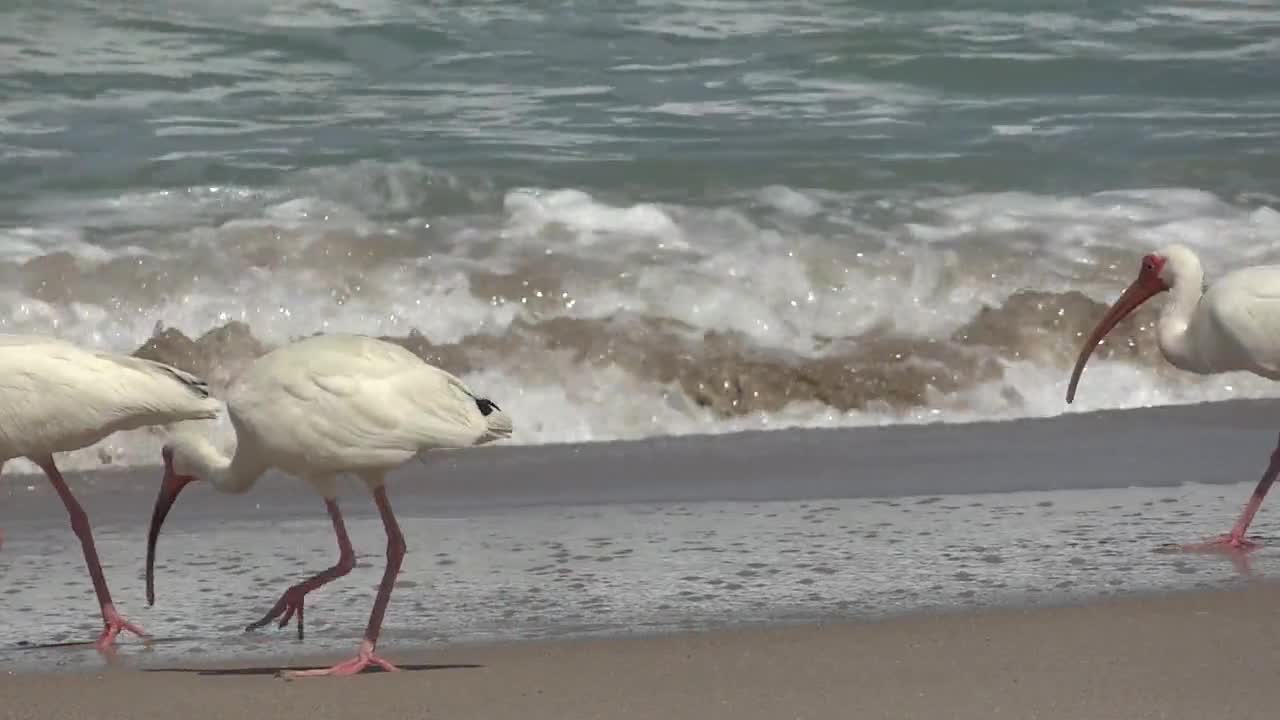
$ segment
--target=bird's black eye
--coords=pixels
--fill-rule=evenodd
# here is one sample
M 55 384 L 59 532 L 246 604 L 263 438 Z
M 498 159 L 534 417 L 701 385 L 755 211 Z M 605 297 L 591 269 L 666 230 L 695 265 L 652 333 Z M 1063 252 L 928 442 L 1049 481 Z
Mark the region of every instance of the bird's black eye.
M 475 402 L 482 415 L 487 417 L 495 410 L 500 410 L 497 404 L 486 398 L 476 398 Z

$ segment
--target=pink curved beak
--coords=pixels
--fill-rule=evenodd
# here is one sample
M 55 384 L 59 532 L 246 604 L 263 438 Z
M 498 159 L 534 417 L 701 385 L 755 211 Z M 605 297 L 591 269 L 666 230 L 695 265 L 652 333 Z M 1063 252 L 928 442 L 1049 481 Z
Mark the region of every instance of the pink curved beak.
M 1128 287 L 1100 320 L 1086 341 L 1079 354 L 1071 376 L 1065 400 L 1069 404 L 1073 402 L 1078 382 L 1085 366 L 1093 351 L 1110 330 L 1152 296 L 1169 289 L 1168 285 L 1161 279 L 1157 271 L 1148 269 L 1145 265 L 1137 277 Z
M 170 452 L 165 451 L 165 473 L 155 505 L 148 533 L 145 585 L 148 606 L 154 606 L 154 568 L 156 544 L 162 524 L 182 489 L 195 478 L 176 474 L 173 468 Z

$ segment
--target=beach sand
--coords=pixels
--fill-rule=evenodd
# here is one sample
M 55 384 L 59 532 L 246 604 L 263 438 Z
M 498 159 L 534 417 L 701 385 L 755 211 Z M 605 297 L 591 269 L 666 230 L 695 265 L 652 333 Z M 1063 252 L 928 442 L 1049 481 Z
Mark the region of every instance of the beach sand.
M 212 663 L 206 666 L 0 675 L 0 719 L 17 720 L 56 718 L 145 719 L 263 718 L 312 720 L 317 717 L 542 719 L 721 718 L 738 720 L 792 718 L 1052 719 L 1093 720 L 1275 718 L 1280 709 L 1280 585 L 1258 584 L 1243 589 L 1125 598 L 1069 607 L 989 610 L 906 617 L 866 623 L 815 623 L 630 638 L 515 642 L 404 654 L 389 645 L 387 655 L 408 669 L 399 674 L 373 673 L 354 678 L 285 680 L 275 677 L 276 663 Z

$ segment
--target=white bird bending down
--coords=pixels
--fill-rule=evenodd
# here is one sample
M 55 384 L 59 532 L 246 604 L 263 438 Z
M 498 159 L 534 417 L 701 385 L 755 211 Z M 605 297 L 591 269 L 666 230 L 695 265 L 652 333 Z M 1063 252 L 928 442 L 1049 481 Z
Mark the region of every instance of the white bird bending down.
M 374 654 L 381 624 L 406 547 L 383 485 L 385 473 L 430 449 L 463 448 L 511 436 L 512 420 L 494 403 L 471 392 L 457 377 L 430 365 L 399 345 L 363 336 L 322 334 L 287 345 L 261 356 L 234 381 L 225 398 L 237 441 L 234 455 L 229 459 L 205 438 L 179 431 L 163 452 L 165 472 L 149 531 L 146 576 L 148 604 L 154 604 L 153 571 L 157 538 L 166 516 L 181 490 L 193 480 L 207 480 L 218 492 L 246 493 L 270 466 L 309 481 L 325 500 L 341 553 L 335 566 L 287 589 L 267 615 L 247 628 L 253 630 L 283 614 L 279 627 L 284 627 L 296 612 L 300 639 L 303 633 L 303 602 L 307 593 L 351 571 L 355 559 L 336 500 L 336 475 L 348 472 L 364 480 L 372 493 L 387 533 L 387 564 L 358 654 L 352 659 L 327 669 L 293 673 L 289 676 L 357 674 L 372 663 L 389 671 L 397 668 Z
M 1280 380 L 1280 265 L 1249 267 L 1228 274 L 1203 290 L 1203 269 L 1197 256 L 1185 246 L 1174 245 L 1143 257 L 1138 276 L 1102 318 L 1082 347 L 1070 380 L 1066 400 L 1071 404 L 1080 376 L 1093 349 L 1118 322 L 1152 296 L 1167 291 L 1171 296 L 1160 311 L 1157 328 L 1158 345 L 1164 357 L 1177 368 L 1199 374 L 1212 374 L 1244 370 L 1272 380 Z M 1280 472 L 1280 444 L 1236 524 L 1228 534 L 1208 543 L 1184 546 L 1188 550 L 1224 549 L 1249 550 L 1257 545 L 1244 537 L 1268 490 Z
M 53 455 L 90 446 L 118 431 L 189 420 L 216 418 L 221 404 L 210 398 L 206 383 L 194 376 L 158 362 L 79 348 L 65 341 L 38 336 L 0 335 L 0 466 L 12 458 L 25 457 L 42 468 L 67 509 L 73 530 L 79 539 L 101 610 L 104 628 L 95 646 L 101 651 L 108 652 L 121 630 L 147 637 L 143 629 L 125 621 L 115 609 L 100 563 L 88 518 L 56 466 Z

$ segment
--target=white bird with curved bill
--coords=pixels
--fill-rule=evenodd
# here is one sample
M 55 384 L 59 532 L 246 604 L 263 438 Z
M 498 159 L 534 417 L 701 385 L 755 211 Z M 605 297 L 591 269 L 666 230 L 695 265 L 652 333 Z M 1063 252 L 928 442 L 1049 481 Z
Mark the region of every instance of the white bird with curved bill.
M 204 480 L 221 493 L 246 493 L 271 466 L 308 481 L 324 499 L 339 545 L 339 560 L 334 566 L 287 589 L 269 613 L 246 629 L 256 629 L 280 616 L 279 628 L 297 614 L 299 639 L 302 635 L 305 594 L 349 572 L 355 566 L 353 552 L 336 499 L 336 475 L 347 472 L 363 480 L 372 493 L 387 534 L 387 564 L 359 651 L 354 658 L 326 669 L 287 673 L 288 677 L 357 674 L 372 664 L 389 671 L 398 669 L 375 653 L 382 621 L 406 547 L 384 487 L 384 474 L 425 451 L 442 448 L 462 448 L 510 437 L 513 422 L 494 402 L 473 393 L 456 377 L 429 364 L 398 345 L 362 335 L 319 335 L 286 345 L 262 355 L 235 380 L 226 395 L 227 411 L 236 435 L 235 453 L 229 458 L 204 437 L 180 428 L 163 451 L 165 469 L 148 536 L 146 579 L 148 604 L 153 604 L 155 551 L 160 529 L 178 494 L 193 480 Z
M 0 335 L 0 464 L 23 456 L 42 468 L 67 510 L 72 528 L 80 541 L 105 626 L 95 645 L 99 651 L 110 652 L 119 632 L 126 631 L 148 638 L 142 629 L 124 620 L 114 605 L 98 556 L 88 517 L 55 464 L 53 455 L 91 446 L 116 432 L 189 420 L 217 418 L 221 405 L 210 397 L 207 385 L 197 377 L 167 365 L 140 358 L 88 350 L 55 338 L 20 335 Z
M 1244 370 L 1272 380 L 1280 380 L 1280 265 L 1250 267 L 1230 273 L 1204 289 L 1202 264 L 1194 252 L 1185 246 L 1175 244 L 1143 257 L 1137 277 L 1101 319 L 1081 349 L 1068 386 L 1066 401 L 1072 403 L 1081 373 L 1094 348 L 1117 323 L 1151 297 L 1165 291 L 1171 295 L 1160 311 L 1157 326 L 1158 345 L 1165 359 L 1179 369 L 1202 375 Z M 1249 526 L 1280 471 L 1280 443 L 1240 517 L 1229 533 L 1211 542 L 1183 546 L 1188 550 L 1250 550 L 1257 544 L 1245 538 Z

